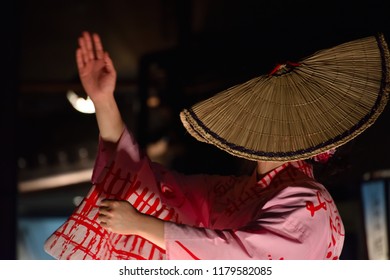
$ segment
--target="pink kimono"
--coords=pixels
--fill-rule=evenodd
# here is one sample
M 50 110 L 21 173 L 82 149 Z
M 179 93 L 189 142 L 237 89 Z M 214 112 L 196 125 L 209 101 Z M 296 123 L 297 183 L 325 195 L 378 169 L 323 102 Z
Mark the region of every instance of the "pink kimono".
M 344 239 L 344 227 L 335 203 L 326 189 L 313 178 L 312 166 L 302 161 L 284 164 L 257 181 L 255 172 L 250 176 L 185 175 L 169 170 L 158 164 L 151 162 L 147 156 L 141 153 L 132 135 L 126 129 L 116 145 L 101 141 L 92 179 L 94 185 L 86 197 L 64 224 L 49 237 L 45 244 L 45 250 L 56 259 L 232 259 L 338 259 L 342 250 Z M 140 211 L 170 222 L 165 224 L 166 251 L 138 235 L 122 235 L 109 232 L 102 228 L 97 221 L 99 202 L 105 198 L 127 200 Z

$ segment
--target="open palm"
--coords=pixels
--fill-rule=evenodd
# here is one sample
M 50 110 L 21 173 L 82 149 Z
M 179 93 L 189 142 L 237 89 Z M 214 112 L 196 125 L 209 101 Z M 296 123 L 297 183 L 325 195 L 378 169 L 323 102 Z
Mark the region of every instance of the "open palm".
M 104 51 L 102 45 L 99 35 L 95 34 L 92 35 L 88 32 L 83 32 L 82 36 L 79 39 L 79 47 L 76 52 L 76 58 L 79 74 L 83 87 L 90 98 L 95 102 L 103 101 L 114 93 L 116 78 L 116 72 L 112 62 L 107 52 Z

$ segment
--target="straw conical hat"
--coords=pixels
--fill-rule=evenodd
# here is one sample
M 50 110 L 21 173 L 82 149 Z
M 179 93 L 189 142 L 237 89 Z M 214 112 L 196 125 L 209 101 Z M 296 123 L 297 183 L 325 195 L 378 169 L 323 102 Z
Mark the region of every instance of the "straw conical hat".
M 389 70 L 389 51 L 382 33 L 378 35 L 351 41 L 332 48 L 321 50 L 297 63 L 280 66 L 269 74 L 254 78 L 242 84 L 230 88 L 181 112 L 180 117 L 186 129 L 198 140 L 212 144 L 236 156 L 252 160 L 275 161 L 288 161 L 308 158 L 344 144 L 372 125 L 384 108 L 387 102 L 390 88 Z

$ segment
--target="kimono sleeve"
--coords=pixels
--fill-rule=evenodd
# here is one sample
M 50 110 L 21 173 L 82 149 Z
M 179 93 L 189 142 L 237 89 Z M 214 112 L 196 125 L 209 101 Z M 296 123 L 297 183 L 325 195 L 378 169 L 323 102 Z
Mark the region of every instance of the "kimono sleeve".
M 117 143 L 115 143 L 104 141 L 99 135 L 99 140 L 97 156 L 96 158 L 92 176 L 92 184 L 100 183 L 107 174 L 108 168 L 114 164 L 120 167 L 122 172 L 127 171 L 124 169 L 131 169 L 133 174 L 136 170 L 140 168 L 142 159 L 142 154 L 139 148 L 139 146 L 134 137 L 128 130 L 126 126 L 123 132 Z M 126 166 L 126 168 L 122 167 Z
M 167 259 L 262 259 L 266 260 L 275 259 L 338 259 L 343 245 L 344 235 L 344 230 L 333 201 L 327 196 L 327 192 L 323 190 L 316 190 L 299 187 L 289 187 L 282 191 L 265 205 L 257 219 L 238 229 L 215 230 L 168 223 L 165 224 L 165 235 Z
M 202 176 L 188 177 L 173 173 L 162 166 L 158 164 L 151 162 L 149 158 L 141 152 L 133 136 L 125 129 L 117 143 L 109 143 L 99 140 L 99 149 L 92 178 L 93 185 L 88 193 L 67 220 L 49 236 L 44 245 L 45 251 L 56 259 L 140 259 L 165 259 L 165 252 L 166 251 L 138 235 L 122 235 L 110 232 L 101 227 L 98 218 L 100 201 L 105 198 L 129 201 L 138 211 L 174 223 L 186 223 L 192 225 L 197 225 L 208 217 L 202 217 L 207 211 L 197 211 L 197 205 L 202 205 L 203 201 L 195 201 L 189 190 L 199 190 L 204 186 Z M 182 184 L 184 185 L 185 190 L 180 189 Z
M 204 225 L 208 220 L 209 209 L 208 204 L 208 192 L 211 184 L 216 184 L 222 180 L 224 176 L 217 176 L 201 174 L 183 174 L 170 169 L 156 162 L 152 162 L 148 156 L 140 149 L 138 144 L 131 133 L 125 127 L 125 129 L 119 140 L 116 144 L 106 142 L 100 139 L 99 144 L 99 150 L 94 169 L 92 178 L 92 182 L 101 188 L 103 196 L 113 199 L 127 200 L 138 210 L 143 213 L 157 217 L 163 220 L 172 221 L 176 223 L 183 223 L 191 225 Z

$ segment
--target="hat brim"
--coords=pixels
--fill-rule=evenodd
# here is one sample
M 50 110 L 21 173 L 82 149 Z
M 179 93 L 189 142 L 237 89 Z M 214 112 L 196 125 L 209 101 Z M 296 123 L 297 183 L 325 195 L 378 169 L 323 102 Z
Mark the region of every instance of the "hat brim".
M 389 93 L 389 50 L 382 34 L 345 43 L 329 49 L 322 50 L 306 58 L 287 71 L 273 75 L 263 75 L 236 86 L 232 87 L 181 112 L 180 117 L 184 126 L 190 134 L 198 140 L 211 144 L 233 155 L 251 160 L 274 161 L 287 161 L 305 159 L 342 145 L 354 138 L 374 123 L 387 104 Z

